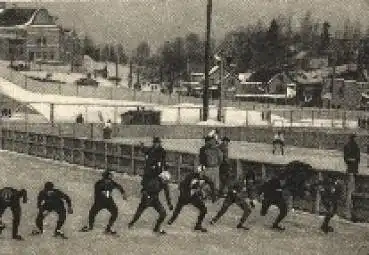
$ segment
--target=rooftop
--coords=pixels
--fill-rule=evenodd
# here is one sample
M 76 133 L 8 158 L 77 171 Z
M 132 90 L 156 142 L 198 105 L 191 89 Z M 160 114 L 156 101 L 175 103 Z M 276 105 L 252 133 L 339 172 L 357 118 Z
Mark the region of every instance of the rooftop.
M 3 10 L 0 14 L 0 26 L 11 26 L 22 25 L 28 22 L 33 16 L 38 9 L 30 8 L 10 8 Z

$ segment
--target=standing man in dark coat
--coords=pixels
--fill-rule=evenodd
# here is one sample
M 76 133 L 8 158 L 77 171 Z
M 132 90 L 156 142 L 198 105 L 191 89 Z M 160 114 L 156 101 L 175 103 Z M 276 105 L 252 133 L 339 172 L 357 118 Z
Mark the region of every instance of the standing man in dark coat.
M 344 146 L 344 160 L 347 166 L 347 172 L 349 173 L 353 173 L 355 176 L 358 172 L 358 171 L 360 160 L 360 149 L 358 145 L 355 140 L 356 136 L 355 134 L 352 134 L 349 139 L 348 143 Z
M 159 175 L 163 170 L 166 164 L 166 152 L 164 148 L 162 147 L 161 143 L 161 139 L 158 137 L 154 137 L 153 140 L 153 144 L 151 148 L 146 152 L 145 153 L 145 161 L 146 159 L 144 173 L 142 180 L 142 185 L 145 186 L 147 182 L 147 180 L 151 180 Z

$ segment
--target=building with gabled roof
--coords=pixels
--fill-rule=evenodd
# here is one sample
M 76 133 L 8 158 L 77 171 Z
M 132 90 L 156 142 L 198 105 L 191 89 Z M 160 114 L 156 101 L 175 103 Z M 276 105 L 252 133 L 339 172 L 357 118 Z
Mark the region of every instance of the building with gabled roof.
M 0 59 L 8 60 L 32 62 L 41 61 L 56 62 L 61 61 L 63 52 L 63 41 L 64 31 L 60 26 L 56 24 L 56 17 L 52 16 L 46 8 L 26 8 L 13 6 L 9 8 L 2 6 L 0 10 Z

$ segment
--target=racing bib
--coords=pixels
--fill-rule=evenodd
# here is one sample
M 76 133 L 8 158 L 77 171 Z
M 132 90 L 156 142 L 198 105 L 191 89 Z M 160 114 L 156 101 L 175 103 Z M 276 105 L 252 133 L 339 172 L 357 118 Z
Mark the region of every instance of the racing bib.
M 103 194 L 106 198 L 110 198 L 111 196 L 111 192 L 109 190 L 106 190 L 102 191 Z

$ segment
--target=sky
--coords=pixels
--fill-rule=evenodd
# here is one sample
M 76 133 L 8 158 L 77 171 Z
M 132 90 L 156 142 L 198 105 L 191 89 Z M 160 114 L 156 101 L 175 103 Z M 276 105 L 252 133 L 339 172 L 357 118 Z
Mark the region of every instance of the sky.
M 98 43 L 122 43 L 128 50 L 132 50 L 142 41 L 148 41 L 152 48 L 156 48 L 167 40 L 193 32 L 197 33 L 201 36 L 205 36 L 206 16 L 206 0 L 80 0 L 76 1 L 70 0 L 40 0 L 27 3 L 12 0 L 17 6 L 29 5 L 46 7 L 54 15 L 59 17 L 58 23 L 64 26 L 76 28 L 79 33 L 89 35 Z M 363 25 L 369 24 L 369 0 L 236 0 L 213 0 L 212 36 L 217 39 L 222 39 L 227 31 L 252 24 L 256 24 L 259 19 L 268 24 L 272 18 L 282 15 L 293 16 L 294 26 L 298 27 L 299 22 L 307 10 L 311 10 L 314 18 L 322 21 L 327 19 L 332 25 L 332 29 L 341 28 L 345 19 L 349 18 L 353 21 L 359 20 Z

